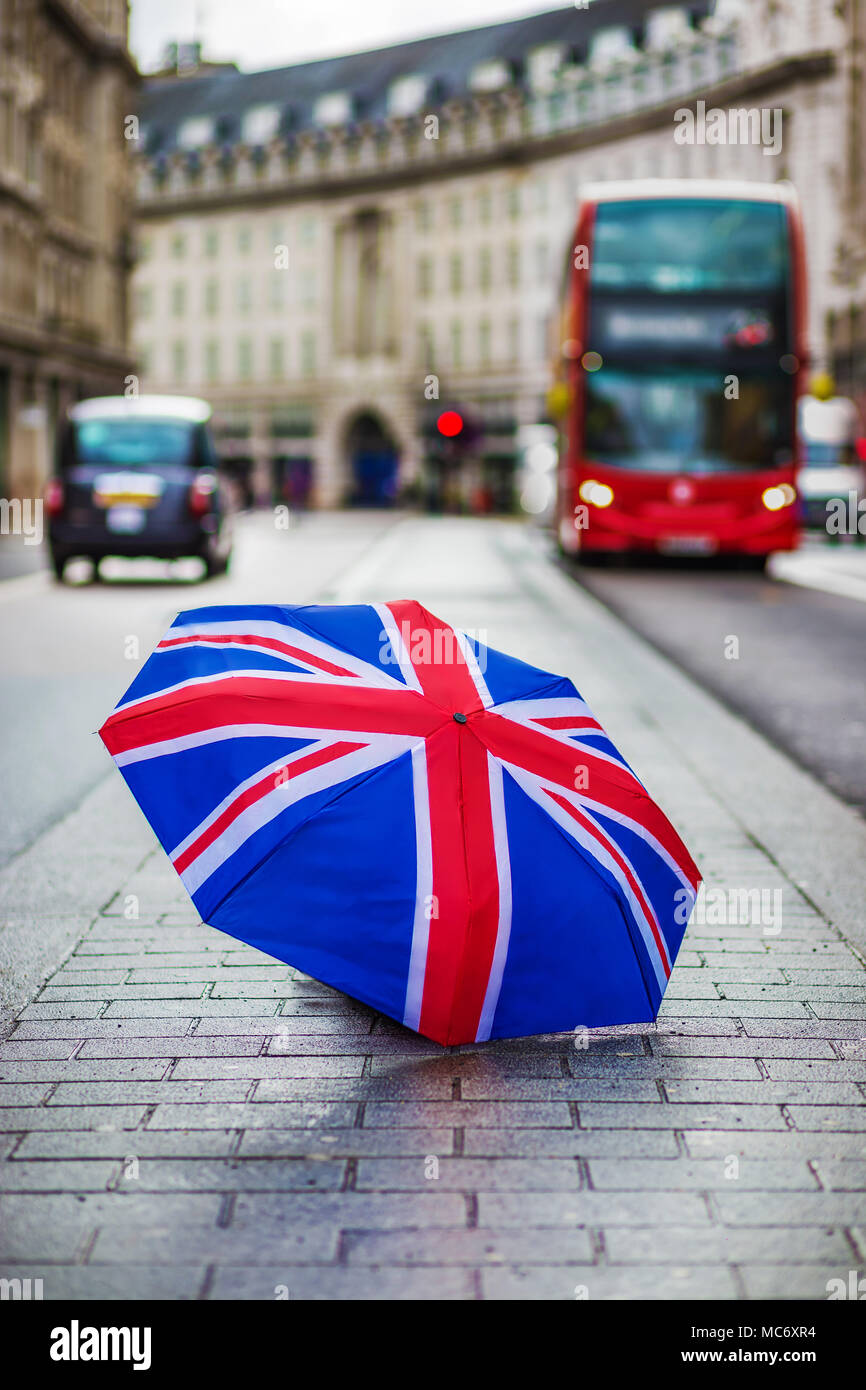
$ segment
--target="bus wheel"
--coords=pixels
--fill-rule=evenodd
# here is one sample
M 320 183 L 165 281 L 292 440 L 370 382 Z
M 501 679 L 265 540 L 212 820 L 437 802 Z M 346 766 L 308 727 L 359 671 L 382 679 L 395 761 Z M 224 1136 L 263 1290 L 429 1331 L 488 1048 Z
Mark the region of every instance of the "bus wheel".
M 761 573 L 765 572 L 768 562 L 769 556 L 765 554 L 745 554 L 738 557 L 737 564 L 737 568 L 743 571 L 755 573 Z

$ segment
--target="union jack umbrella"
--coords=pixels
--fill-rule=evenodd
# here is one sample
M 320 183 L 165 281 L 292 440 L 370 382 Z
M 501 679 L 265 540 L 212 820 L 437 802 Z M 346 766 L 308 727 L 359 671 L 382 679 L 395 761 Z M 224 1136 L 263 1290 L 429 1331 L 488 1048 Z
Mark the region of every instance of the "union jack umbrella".
M 100 734 L 205 921 L 443 1044 L 654 1020 L 701 880 L 681 840 L 568 680 L 511 658 L 452 628 L 412 600 L 366 606 L 219 606 L 181 613 L 103 727 Z

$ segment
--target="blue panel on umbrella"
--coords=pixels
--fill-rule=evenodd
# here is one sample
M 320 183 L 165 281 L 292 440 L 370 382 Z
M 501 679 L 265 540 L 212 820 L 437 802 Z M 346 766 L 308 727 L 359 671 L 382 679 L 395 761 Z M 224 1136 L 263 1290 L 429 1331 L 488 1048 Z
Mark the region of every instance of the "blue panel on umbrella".
M 229 671 L 273 671 L 279 673 L 308 673 L 308 667 L 294 664 L 287 659 L 246 648 L 242 649 L 225 646 L 205 646 L 183 645 L 185 647 L 154 653 L 123 697 L 124 702 L 145 697 L 192 678 L 219 674 Z
M 380 667 L 390 676 L 405 685 L 405 680 L 399 665 L 393 658 L 381 617 L 371 605 L 346 605 L 336 606 L 306 605 L 297 607 L 287 606 L 280 610 L 287 622 L 297 624 L 299 628 L 373 666 Z
M 291 836 L 282 842 L 208 920 L 215 926 L 398 1019 L 403 1016 L 413 928 L 416 887 L 415 825 L 405 811 L 413 796 L 410 754 L 406 754 L 314 811 L 305 803 L 309 815 Z
M 469 642 L 475 654 L 494 704 L 504 703 L 517 699 L 526 699 L 538 695 L 547 698 L 579 698 L 574 686 L 569 680 L 546 672 L 520 660 L 509 656 L 470 637 Z
M 277 736 L 233 738 L 180 751 L 167 758 L 158 757 L 128 764 L 121 769 L 125 779 L 164 847 L 171 853 L 239 785 L 279 759 L 284 759 L 309 744 L 310 740 Z
M 503 777 L 511 866 L 513 911 L 509 950 L 491 1036 L 501 1037 L 650 1020 L 655 1016 L 635 955 L 624 916 L 612 891 L 543 812 L 505 772 Z

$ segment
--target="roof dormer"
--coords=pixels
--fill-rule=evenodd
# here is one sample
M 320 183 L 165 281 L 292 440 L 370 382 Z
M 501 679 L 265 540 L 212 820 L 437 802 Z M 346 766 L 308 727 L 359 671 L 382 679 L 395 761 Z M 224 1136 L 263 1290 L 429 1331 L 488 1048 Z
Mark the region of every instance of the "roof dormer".
M 510 66 L 504 59 L 490 59 L 477 64 L 470 73 L 469 82 L 470 89 L 477 92 L 490 92 L 500 90 L 510 84 L 512 77 Z
M 209 116 L 193 116 L 182 122 L 178 129 L 177 140 L 181 148 L 191 150 L 201 148 L 212 143 L 214 139 L 215 130 L 213 118 Z
M 316 123 L 325 126 L 332 126 L 346 124 L 352 119 L 353 111 L 352 95 L 347 91 L 342 90 L 323 94 L 315 102 L 313 110 L 313 116 Z
M 266 145 L 279 133 L 281 110 L 277 104 L 262 104 L 248 108 L 243 114 L 241 128 L 243 141 L 250 145 Z
M 428 78 L 420 74 L 408 74 L 396 78 L 389 87 L 387 97 L 388 114 L 396 117 L 409 116 L 418 113 L 424 105 L 427 98 L 429 86 Z

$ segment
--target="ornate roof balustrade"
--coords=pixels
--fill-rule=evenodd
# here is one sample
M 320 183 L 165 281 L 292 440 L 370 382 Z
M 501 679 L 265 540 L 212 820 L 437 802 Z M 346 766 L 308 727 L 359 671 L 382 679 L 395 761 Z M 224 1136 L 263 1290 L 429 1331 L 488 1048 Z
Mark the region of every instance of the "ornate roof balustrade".
M 544 93 L 534 93 L 516 84 L 494 93 L 470 94 L 412 116 L 305 129 L 256 147 L 239 142 L 137 157 L 139 209 L 170 209 L 177 205 L 219 203 L 256 195 L 321 193 L 324 188 L 431 176 L 503 158 L 526 159 L 545 142 L 702 95 L 738 73 L 737 29 L 730 27 L 720 32 L 696 32 L 691 40 L 665 51 L 644 50 L 606 66 L 566 67 Z

